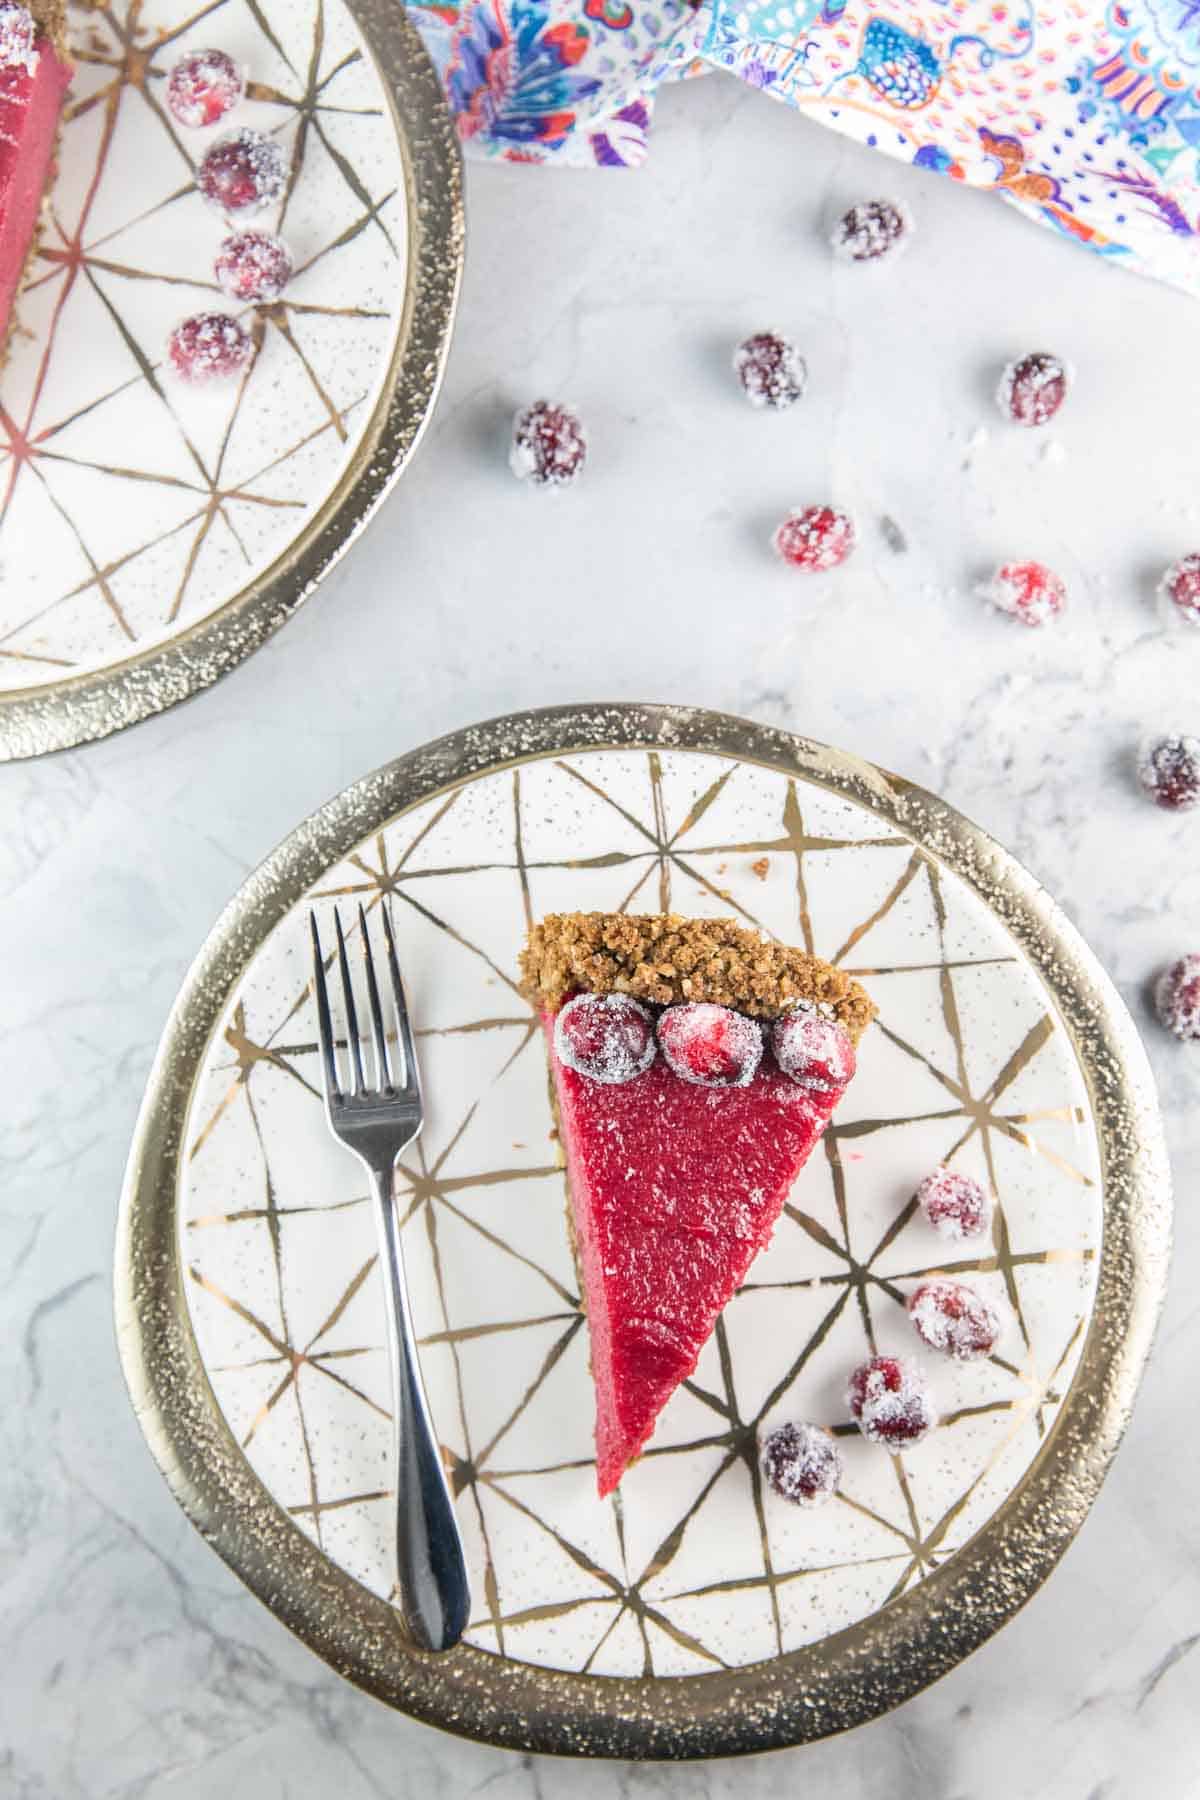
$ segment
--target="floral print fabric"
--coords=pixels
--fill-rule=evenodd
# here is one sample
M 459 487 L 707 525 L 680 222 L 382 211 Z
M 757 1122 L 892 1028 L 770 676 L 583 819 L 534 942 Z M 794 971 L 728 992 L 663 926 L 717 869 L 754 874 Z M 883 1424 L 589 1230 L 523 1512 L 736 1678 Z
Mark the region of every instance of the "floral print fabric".
M 994 190 L 1044 224 L 1107 257 L 1188 288 L 1200 286 L 1200 0 L 1129 0 L 1104 6 L 1064 0 L 1038 7 L 993 0 L 892 0 L 883 6 L 841 0 L 477 0 L 439 6 L 412 3 L 410 10 L 436 62 L 468 153 L 511 160 L 621 167 L 635 166 L 645 157 L 654 91 L 664 81 L 721 68 L 866 144 L 971 186 Z

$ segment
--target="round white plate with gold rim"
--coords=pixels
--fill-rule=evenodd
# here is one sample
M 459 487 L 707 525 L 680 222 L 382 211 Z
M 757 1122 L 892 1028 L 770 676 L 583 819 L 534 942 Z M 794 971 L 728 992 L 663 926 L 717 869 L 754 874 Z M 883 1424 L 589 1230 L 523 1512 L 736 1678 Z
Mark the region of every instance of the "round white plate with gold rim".
M 288 1625 L 353 1680 L 416 1716 L 505 1745 L 607 1755 L 711 1755 L 797 1742 L 873 1717 L 941 1674 L 1000 1625 L 1045 1577 L 1084 1518 L 1126 1421 L 1162 1294 L 1169 1234 L 1168 1176 L 1150 1074 L 1132 1024 L 1098 965 L 1043 891 L 987 836 L 930 794 L 854 758 L 766 728 L 690 709 L 623 706 L 558 710 L 502 720 L 416 751 L 350 789 L 293 833 L 228 906 L 184 985 L 150 1080 L 124 1195 L 116 1274 L 121 1353 L 142 1426 L 179 1499 L 213 1545 Z M 569 1247 L 540 1033 L 515 978 L 527 921 L 548 911 L 623 908 L 734 915 L 853 970 L 879 1004 L 852 1085 L 745 1284 L 614 1500 L 595 1495 L 586 1325 Z M 466 1540 L 475 1603 L 465 1645 L 443 1659 L 409 1652 L 394 1615 L 386 1333 L 371 1212 L 358 1166 L 326 1132 L 307 964 L 307 910 L 340 900 L 393 909 L 428 1096 L 424 1137 L 402 1161 L 396 1188 L 427 1385 Z M 762 1487 L 754 1449 L 760 1429 L 793 1416 L 846 1428 L 845 1378 L 868 1352 L 917 1350 L 902 1300 L 926 1271 L 959 1271 L 1011 1311 L 1010 1329 L 982 1366 L 924 1358 L 943 1421 L 930 1439 L 896 1459 L 846 1432 L 840 1494 L 821 1510 L 793 1509 Z M 988 1242 L 948 1249 L 911 1204 L 918 1179 L 943 1159 L 988 1181 L 1000 1202 Z
M 434 70 L 397 0 L 221 0 L 199 10 L 178 0 L 119 0 L 109 8 L 72 5 L 67 18 L 75 70 L 43 234 L 0 385 L 0 756 L 26 756 L 96 738 L 173 704 L 225 673 L 285 620 L 362 528 L 405 465 L 433 404 L 448 344 L 463 254 L 459 155 Z M 290 161 L 285 198 L 251 223 L 284 234 L 297 268 L 279 303 L 240 309 L 260 347 L 244 380 L 187 389 L 162 370 L 165 339 L 179 318 L 208 309 L 237 310 L 217 289 L 212 265 L 227 224 L 194 190 L 195 164 L 224 127 L 250 126 L 276 137 Z M 216 131 L 183 130 L 162 103 L 167 74 L 181 51 L 216 43 L 248 69 L 248 96 Z

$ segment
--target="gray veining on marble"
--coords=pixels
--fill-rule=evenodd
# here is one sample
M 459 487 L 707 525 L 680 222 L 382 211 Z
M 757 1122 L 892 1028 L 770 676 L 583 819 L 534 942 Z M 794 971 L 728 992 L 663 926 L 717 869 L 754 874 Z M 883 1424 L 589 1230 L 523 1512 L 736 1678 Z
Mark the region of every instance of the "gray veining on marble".
M 1112 270 L 986 200 L 850 148 L 735 85 L 714 79 L 665 96 L 651 163 L 635 176 L 474 170 L 465 302 L 443 401 L 417 463 L 368 537 L 288 630 L 218 688 L 172 714 L 81 753 L 0 772 L 0 898 L 4 907 L 0 1147 L 0 1294 L 5 1405 L 0 1410 L 0 1797 L 4 1800 L 558 1800 L 758 1800 L 792 1791 L 866 1800 L 1183 1800 L 1197 1791 L 1200 1624 L 1195 1373 L 1200 1347 L 1192 1177 L 1200 1160 L 1200 1053 L 1178 1049 L 1148 1021 L 1145 981 L 1164 959 L 1198 944 L 1200 825 L 1154 812 L 1131 785 L 1130 754 L 1144 728 L 1197 729 L 1200 637 L 1163 631 L 1152 596 L 1155 571 L 1200 540 L 1194 444 L 1196 305 Z M 440 1736 L 359 1697 L 292 1640 L 213 1557 L 170 1500 L 128 1410 L 113 1347 L 108 1275 L 116 1199 L 141 1085 L 179 978 L 227 894 L 295 822 L 355 776 L 435 733 L 514 707 L 590 698 L 680 699 L 741 712 L 847 746 L 935 787 L 1014 849 L 1066 905 L 1143 1022 L 1163 1093 L 1181 1202 L 1173 1293 L 1128 1441 L 1090 1522 L 1049 1586 L 1004 1633 L 930 1693 L 850 1738 L 775 1758 L 674 1769 L 534 1762 Z M 508 412 L 543 391 L 576 401 L 592 429 L 593 458 L 579 490 L 553 499 L 519 491 L 504 464 Z M 920 240 L 893 271 L 833 268 L 821 238 L 831 211 L 875 192 L 900 194 L 919 216 Z M 841 575 L 806 579 L 773 564 L 764 542 L 784 507 L 832 496 L 859 517 L 864 547 Z M 989 408 L 997 368 L 1010 354 L 1044 346 L 1073 358 L 1079 385 L 1049 436 L 1006 430 Z M 780 419 L 752 413 L 733 388 L 726 356 L 739 336 L 773 323 L 797 336 L 810 363 L 809 396 Z M 969 586 L 994 559 L 1044 555 L 1072 584 L 1069 616 L 1040 635 L 988 614 Z

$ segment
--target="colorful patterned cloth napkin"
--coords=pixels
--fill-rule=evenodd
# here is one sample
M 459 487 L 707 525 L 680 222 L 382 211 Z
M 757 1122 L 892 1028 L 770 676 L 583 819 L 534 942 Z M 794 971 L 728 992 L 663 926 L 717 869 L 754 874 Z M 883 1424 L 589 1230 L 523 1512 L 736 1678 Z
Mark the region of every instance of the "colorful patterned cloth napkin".
M 1040 221 L 1109 257 L 1188 289 L 1200 285 L 1200 0 L 1053 1 L 1039 8 L 1006 0 L 887 0 L 886 14 L 864 0 L 496 0 L 459 0 L 437 5 L 410 2 L 410 12 L 436 61 L 467 152 L 482 157 L 588 166 L 636 166 L 645 156 L 653 97 L 660 83 L 720 68 L 887 154 L 1000 193 Z

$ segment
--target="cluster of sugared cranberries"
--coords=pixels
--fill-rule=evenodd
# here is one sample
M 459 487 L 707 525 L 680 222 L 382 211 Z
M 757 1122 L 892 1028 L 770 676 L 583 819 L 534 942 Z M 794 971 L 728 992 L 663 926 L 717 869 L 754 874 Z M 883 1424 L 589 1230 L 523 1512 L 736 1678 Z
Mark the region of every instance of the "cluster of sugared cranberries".
M 0 0 L 0 70 L 17 69 L 33 75 L 38 63 L 38 52 L 36 46 L 37 26 L 29 10 L 17 0 Z
M 760 1450 L 760 1466 L 767 1484 L 782 1498 L 800 1506 L 811 1507 L 827 1502 L 836 1492 L 841 1476 L 841 1459 L 836 1442 L 829 1432 L 809 1422 L 788 1422 L 764 1435 Z
M 244 327 L 233 317 L 219 313 L 206 313 L 192 316 L 178 324 L 168 339 L 167 354 L 170 367 L 179 378 L 189 384 L 196 385 L 235 377 L 248 367 L 254 352 L 253 340 Z
M 553 1031 L 558 1061 L 588 1079 L 608 1084 L 629 1082 L 650 1067 L 659 1052 L 670 1071 L 686 1083 L 715 1089 L 747 1087 L 761 1064 L 768 1036 L 779 1071 L 807 1093 L 819 1098 L 840 1093 L 855 1070 L 854 1044 L 843 1027 L 813 1004 L 801 1003 L 777 1020 L 768 1033 L 757 1021 L 733 1009 L 709 1002 L 683 1002 L 663 1008 L 657 1015 L 629 995 L 585 993 L 572 998 L 557 1014 Z
M 263 231 L 248 230 L 228 236 L 221 245 L 214 266 L 217 282 L 223 292 L 231 298 L 243 302 L 273 302 L 280 297 L 293 272 L 293 259 L 287 244 L 279 237 Z
M 966 1284 L 943 1277 L 934 1277 L 921 1283 L 907 1301 L 908 1315 L 918 1335 L 927 1347 L 961 1361 L 983 1359 L 991 1354 L 1003 1331 L 1004 1321 L 998 1308 Z
M 982 594 L 993 606 L 1029 627 L 1040 627 L 1058 617 L 1066 605 L 1066 590 L 1064 582 L 1046 566 L 1037 561 L 1004 563 L 982 588 Z
M 1200 954 L 1191 953 L 1182 957 L 1162 973 L 1155 986 L 1155 1006 L 1161 1023 L 1178 1039 L 1187 1042 L 1200 1040 Z
M 912 221 L 905 209 L 897 203 L 889 200 L 875 200 L 856 204 L 849 208 L 836 223 L 831 240 L 835 253 L 842 259 L 855 262 L 874 262 L 893 255 L 908 242 L 912 232 Z
M 929 1224 L 944 1237 L 953 1242 L 983 1236 L 990 1226 L 993 1204 L 991 1194 L 975 1178 L 942 1165 L 924 1178 L 917 1189 L 915 1197 Z
M 854 524 L 849 515 L 828 505 L 812 505 L 791 514 L 776 528 L 772 541 L 776 554 L 790 566 L 809 571 L 822 572 L 835 568 L 845 561 L 855 547 L 856 535 Z
M 243 127 L 219 139 L 206 153 L 197 170 L 196 184 L 201 194 L 215 207 L 228 214 L 246 214 L 258 212 L 278 202 L 283 196 L 287 181 L 287 162 L 282 149 L 276 140 L 248 127 Z
M 537 487 L 556 489 L 570 486 L 581 474 L 587 458 L 587 441 L 583 426 L 576 414 L 567 407 L 543 400 L 534 403 L 517 414 L 513 422 L 509 461 L 513 474 Z
M 1138 779 L 1144 792 L 1159 807 L 1172 811 L 1188 810 L 1200 803 L 1200 740 L 1190 736 L 1171 735 L 1147 741 L 1140 750 L 1137 766 Z
M 1009 364 L 1003 372 L 997 396 L 1001 411 L 1015 423 L 1027 427 L 1039 427 L 1048 423 L 1059 411 L 1066 397 L 1071 377 L 1068 366 L 1059 358 L 1047 352 L 1033 352 Z
M 244 127 L 214 142 L 201 159 L 196 175 L 196 189 L 210 204 L 227 214 L 251 215 L 281 200 L 287 187 L 287 162 L 276 140 Z M 230 380 L 246 370 L 254 354 L 254 338 L 240 322 L 229 315 L 211 311 L 182 321 L 167 340 L 166 367 L 186 383 L 197 385 Z M 245 72 L 224 50 L 204 49 L 187 53 L 173 65 L 167 80 L 166 105 L 179 124 L 199 130 L 216 124 L 240 101 L 246 92 Z M 281 238 L 262 230 L 233 231 L 220 245 L 213 268 L 218 287 L 229 298 L 246 304 L 272 303 L 280 297 L 294 270 L 291 252 Z
M 166 105 L 178 123 L 190 129 L 203 129 L 216 124 L 242 99 L 245 92 L 245 72 L 231 57 L 221 49 L 200 49 L 185 54 L 173 66 L 166 82 Z
M 856 1369 L 851 1376 L 848 1388 L 849 1409 L 865 1438 L 896 1454 L 920 1442 L 937 1424 L 937 1414 L 920 1369 L 915 1365 L 896 1357 L 876 1356 Z
M 759 333 L 743 341 L 734 351 L 733 366 L 746 397 L 753 407 L 778 411 L 788 409 L 803 396 L 807 379 L 806 364 L 795 345 L 780 334 L 768 331 Z

